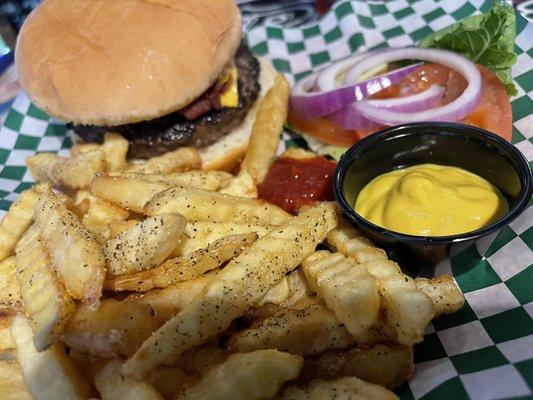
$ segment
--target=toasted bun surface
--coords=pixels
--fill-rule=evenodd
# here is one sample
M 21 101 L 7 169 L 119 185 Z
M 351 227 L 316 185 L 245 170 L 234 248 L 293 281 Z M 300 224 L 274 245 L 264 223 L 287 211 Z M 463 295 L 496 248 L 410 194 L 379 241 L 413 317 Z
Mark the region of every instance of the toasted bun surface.
M 257 100 L 240 125 L 232 132 L 213 144 L 200 150 L 203 161 L 202 169 L 211 170 L 230 170 L 238 164 L 246 152 L 255 121 L 257 113 L 266 94 L 271 90 L 276 90 L 274 83 L 278 74 L 272 66 L 266 61 L 259 58 L 260 68 L 259 82 L 261 89 Z M 279 112 L 287 112 L 280 109 Z
M 241 17 L 234 0 L 46 0 L 31 13 L 23 26 L 18 38 L 15 57 L 21 86 L 36 105 L 55 117 L 81 124 L 118 125 L 156 118 L 184 107 L 211 86 L 231 59 L 239 46 L 242 34 Z

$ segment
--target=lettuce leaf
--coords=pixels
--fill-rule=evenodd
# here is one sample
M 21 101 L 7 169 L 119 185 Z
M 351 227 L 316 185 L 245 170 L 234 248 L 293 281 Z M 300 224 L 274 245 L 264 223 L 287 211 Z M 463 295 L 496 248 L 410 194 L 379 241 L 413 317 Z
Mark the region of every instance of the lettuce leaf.
M 487 13 L 468 17 L 457 23 L 429 35 L 420 43 L 420 47 L 430 47 L 450 50 L 463 55 L 475 62 L 491 69 L 504 84 L 509 95 L 517 94 L 511 75 L 511 67 L 516 61 L 516 55 L 514 51 L 514 43 L 516 35 L 516 18 L 513 8 L 502 0 L 495 0 L 492 7 Z

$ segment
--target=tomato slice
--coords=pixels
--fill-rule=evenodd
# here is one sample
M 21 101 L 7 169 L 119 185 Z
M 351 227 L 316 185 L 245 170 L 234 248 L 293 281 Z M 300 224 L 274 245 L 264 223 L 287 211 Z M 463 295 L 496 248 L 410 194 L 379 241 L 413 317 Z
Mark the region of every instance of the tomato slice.
M 504 86 L 493 72 L 482 66 L 478 66 L 481 73 L 483 91 L 480 103 L 476 109 L 466 118 L 460 122 L 479 127 L 492 132 L 511 142 L 512 134 L 512 113 L 509 98 Z M 408 77 L 397 84 L 379 92 L 373 98 L 387 98 L 408 96 L 425 90 L 434 83 L 446 87 L 446 92 L 440 104 L 446 104 L 456 99 L 466 88 L 467 83 L 463 77 L 453 70 L 439 64 L 425 64 L 412 73 Z M 342 129 L 330 120 L 323 118 L 308 120 L 299 117 L 289 110 L 288 122 L 298 130 L 309 134 L 318 140 L 326 143 L 344 147 L 352 145 L 361 139 L 375 132 L 382 127 L 364 131 Z
M 297 131 L 307 133 L 319 141 L 333 145 L 343 147 L 348 147 L 360 139 L 356 131 L 346 130 L 338 126 L 333 122 L 325 118 L 309 119 L 302 118 L 289 109 L 287 117 L 287 122 L 297 130 Z
M 478 66 L 482 75 L 483 83 L 483 93 L 480 103 L 476 109 L 461 122 L 482 128 L 494 133 L 510 142 L 512 138 L 512 111 L 510 101 L 504 85 L 493 72 L 482 66 Z

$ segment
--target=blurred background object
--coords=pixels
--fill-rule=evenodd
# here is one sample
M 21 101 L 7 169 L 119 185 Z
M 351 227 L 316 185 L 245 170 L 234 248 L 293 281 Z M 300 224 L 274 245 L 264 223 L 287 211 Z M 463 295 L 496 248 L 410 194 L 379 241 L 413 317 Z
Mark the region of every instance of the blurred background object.
M 315 21 L 319 15 L 325 13 L 331 6 L 335 0 L 236 0 L 243 13 L 245 29 L 266 21 L 289 27 Z M 0 0 L 0 34 L 12 48 L 16 38 L 16 34 L 27 16 L 37 5 L 42 0 Z
M 236 0 L 242 10 L 245 30 L 249 29 L 255 25 L 267 22 L 288 27 L 292 27 L 312 22 L 329 9 L 336 0 Z M 41 0 L 0 0 L 0 35 L 8 46 L 13 48 L 16 38 L 16 34 L 29 13 L 39 4 Z M 515 6 L 518 12 L 531 21 L 533 21 L 533 0 L 506 0 Z M 366 0 L 367 3 L 382 3 L 389 0 Z
M 0 0 L 0 34 L 3 40 L 12 48 L 13 48 L 16 38 L 16 34 L 27 16 L 40 2 L 40 0 Z
M 327 0 L 279 0 L 275 1 L 261 0 L 236 0 L 239 6 L 243 15 L 244 29 L 247 30 L 258 24 L 262 24 L 266 23 L 292 27 L 315 21 L 318 17 L 317 6 L 323 7 Z

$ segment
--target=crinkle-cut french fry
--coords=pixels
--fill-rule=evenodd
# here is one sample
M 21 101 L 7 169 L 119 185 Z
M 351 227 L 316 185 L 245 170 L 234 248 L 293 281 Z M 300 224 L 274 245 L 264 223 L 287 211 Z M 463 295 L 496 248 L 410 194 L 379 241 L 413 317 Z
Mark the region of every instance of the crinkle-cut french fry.
M 17 362 L 0 362 L 0 392 L 3 399 L 10 400 L 35 400 L 34 396 L 29 392 L 24 381 L 20 367 Z
M 223 362 L 228 356 L 229 352 L 226 350 L 214 345 L 206 344 L 187 351 L 181 354 L 177 363 L 176 364 L 181 366 L 184 372 L 190 375 L 202 376 L 206 371 L 207 370 L 214 365 Z
M 61 335 L 61 340 L 72 349 L 99 357 L 108 358 L 122 356 L 128 356 L 134 353 L 147 337 L 160 326 L 161 320 L 148 305 L 125 301 L 119 301 L 112 299 L 104 299 L 97 310 L 92 310 L 85 306 L 79 306 L 66 325 Z
M 338 209 L 334 203 L 324 202 L 308 209 L 255 242 L 238 256 L 230 261 L 217 275 L 217 279 L 210 282 L 201 294 L 151 336 L 124 366 L 124 373 L 141 376 L 162 363 L 174 360 L 179 354 L 207 341 L 212 337 L 228 328 L 232 321 L 241 316 L 262 298 L 271 287 L 286 274 L 294 269 L 315 250 L 316 246 L 323 241 L 328 232 L 336 227 L 338 219 Z
M 75 311 L 75 304 L 70 296 L 59 282 L 51 264 L 51 260 L 42 240 L 37 225 L 32 225 L 20 240 L 16 248 L 16 259 L 17 279 L 24 305 L 24 309 L 33 333 L 33 342 L 37 351 L 42 351 L 54 343 L 57 337 L 61 332 L 70 316 Z
M 424 331 L 429 322 L 438 312 L 439 305 L 422 290 L 420 290 L 412 279 L 402 273 L 398 265 L 390 260 L 382 259 L 375 259 L 358 265 L 362 268 L 366 268 L 369 273 L 376 277 L 381 297 L 381 308 L 384 313 L 386 322 L 382 321 L 379 330 L 384 332 L 385 336 L 390 336 L 391 332 L 395 332 L 396 339 L 400 344 L 411 345 L 422 340 Z M 372 343 L 375 339 L 372 333 L 368 338 L 368 333 L 358 338 L 361 343 Z
M 184 386 L 191 383 L 191 378 L 204 375 L 207 370 L 217 364 L 219 364 L 226 360 L 228 356 L 228 352 L 222 348 L 212 345 L 204 345 L 188 351 L 179 356 L 179 360 L 176 364 L 179 368 L 175 366 L 170 367 L 160 366 L 149 373 L 145 379 L 166 398 L 175 398 Z
M 18 315 L 14 312 L 12 313 L 2 312 L 0 315 L 0 362 L 11 362 L 16 361 L 16 345 L 11 335 L 11 326 L 15 316 Z
M 110 228 L 110 222 L 117 220 L 124 221 L 128 218 L 129 212 L 100 199 L 97 199 L 91 203 L 90 203 L 82 219 L 82 224 L 87 230 L 93 234 L 98 243 L 102 244 L 109 240 L 111 235 Z
M 88 199 L 83 199 L 78 202 L 73 201 L 68 207 L 70 211 L 74 213 L 81 222 L 89 209 L 92 202 Z
M 371 347 L 359 346 L 346 350 L 327 351 L 315 357 L 306 357 L 298 382 L 307 382 L 314 379 L 329 380 L 349 376 L 354 376 L 369 382 L 393 389 L 401 385 L 411 374 L 413 370 L 413 349 L 408 346 L 377 344 Z
M 130 220 L 123 221 L 125 220 L 114 220 L 110 221 L 109 228 L 109 239 L 113 239 L 121 233 L 131 228 L 140 221 L 130 219 Z
M 421 278 L 416 278 L 415 281 L 416 286 L 432 300 L 435 307 L 435 316 L 438 316 L 442 314 L 450 314 L 458 311 L 463 307 L 465 300 L 463 295 L 452 277 L 448 275 L 444 275 L 442 276 L 438 276 L 431 279 Z
M 106 160 L 104 150 L 92 150 L 84 153 L 74 155 L 68 158 L 62 158 L 52 153 L 40 153 L 27 158 L 26 162 L 29 169 L 35 179 L 39 182 L 47 182 L 55 187 L 72 190 L 87 188 L 95 174 L 106 170 Z
M 201 156 L 194 148 L 186 147 L 182 147 L 176 150 L 168 152 L 160 156 L 154 157 L 142 162 L 128 165 L 125 169 L 128 172 L 135 172 L 145 174 L 168 174 L 177 171 L 183 171 L 197 169 L 201 169 L 202 160 Z
M 97 174 L 92 181 L 90 185 L 90 190 L 91 194 L 109 202 L 124 209 L 138 213 L 142 213 L 144 205 L 157 193 L 168 189 L 168 185 L 157 182 L 148 182 L 142 179 L 130 178 L 119 176 L 112 176 L 104 174 Z
M 316 317 L 312 314 L 317 313 L 316 319 L 321 315 L 313 309 L 317 304 L 317 298 L 309 297 L 311 292 L 304 283 L 302 289 L 291 289 L 291 293 L 288 298 L 279 305 L 268 303 L 259 308 L 251 310 L 244 315 L 244 319 L 248 324 L 252 324 L 251 328 L 255 327 L 271 317 L 274 322 L 271 326 L 277 324 L 277 318 L 285 313 L 295 314 L 304 310 L 309 309 L 311 315 L 305 317 L 311 322 L 318 321 L 312 317 Z M 384 310 L 381 310 L 377 324 L 368 328 L 363 332 L 359 334 L 358 342 L 362 344 L 372 344 L 386 342 L 394 342 L 396 339 L 396 334 L 392 327 L 387 323 Z M 335 316 L 335 320 L 332 319 L 332 324 L 336 322 L 341 329 L 341 335 L 348 333 L 341 321 Z M 283 318 L 282 323 L 288 321 L 289 325 L 292 321 L 289 314 L 289 318 Z M 338 345 L 333 348 L 346 348 L 348 345 Z M 330 316 L 334 315 L 333 311 L 326 309 Z M 307 321 L 299 321 L 303 324 Z M 243 333 L 246 331 L 241 331 L 237 333 Z M 322 303 L 318 304 L 323 307 Z M 250 340 L 251 344 L 254 341 Z
M 430 297 L 421 291 L 410 277 L 402 273 L 399 267 L 386 258 L 386 254 L 375 247 L 355 229 L 346 222 L 342 222 L 340 226 L 329 234 L 327 238 L 328 244 L 347 256 L 356 260 L 364 269 L 368 265 L 367 271 L 376 277 L 381 297 L 381 307 L 385 312 L 387 324 L 395 330 L 398 343 L 405 345 L 412 345 L 419 342 L 423 339 L 423 334 L 430 320 L 435 316 L 437 309 Z
M 390 260 L 378 258 L 374 260 L 365 262 L 362 264 L 366 268 L 368 272 L 374 276 L 379 280 L 393 275 L 402 274 L 401 269 L 398 264 Z
M 327 243 L 335 250 L 344 254 L 354 259 L 358 262 L 365 262 L 377 259 L 387 259 L 386 253 L 382 250 L 375 247 L 368 239 L 363 236 L 346 221 L 341 221 L 338 228 L 329 233 L 326 239 Z
M 282 309 L 294 308 L 297 303 L 301 310 L 305 308 L 304 304 L 308 305 L 315 302 L 311 297 L 314 293 L 308 286 L 301 268 L 297 268 L 287 275 L 269 290 L 263 299 L 262 299 L 253 307 L 256 308 L 246 315 L 253 319 L 263 319 Z
M 380 313 L 379 319 L 376 325 L 369 327 L 366 331 L 361 333 L 358 339 L 358 343 L 361 344 L 371 345 L 377 343 L 392 343 L 396 341 L 397 337 L 396 330 L 391 326 L 389 324 L 387 320 L 385 310 L 382 309 Z
M 190 186 L 208 190 L 218 190 L 224 185 L 226 181 L 232 177 L 230 173 L 223 171 L 214 171 L 193 170 L 189 171 L 183 171 L 166 175 L 167 182 L 174 186 Z
M 97 200 L 96 196 L 92 195 L 88 189 L 81 189 L 76 192 L 73 199 L 74 203 L 75 204 L 80 203 L 86 200 L 88 200 L 90 204 L 91 203 Z
M 227 360 L 209 370 L 196 382 L 182 389 L 177 399 L 182 400 L 200 400 L 207 399 L 228 400 L 256 400 L 272 398 L 280 388 L 284 382 L 296 378 L 301 368 L 303 361 L 301 357 L 271 349 L 244 354 L 234 354 L 228 357 Z
M 295 312 L 300 311 L 310 306 L 317 304 L 320 300 L 315 297 L 304 297 L 295 303 L 289 306 L 285 306 L 286 303 L 290 302 L 291 293 L 288 298 L 279 305 L 272 303 L 266 303 L 258 308 L 253 308 L 246 313 L 242 318 L 249 326 L 259 321 L 262 321 L 268 318 L 276 316 L 284 310 L 292 309 Z M 338 324 L 342 324 L 339 320 Z
M 347 330 L 359 341 L 360 335 L 365 335 L 367 330 L 378 322 L 380 307 L 380 297 L 375 277 L 369 273 L 364 267 L 340 253 L 332 253 L 326 252 L 323 256 L 307 259 L 301 265 L 308 283 L 324 300 L 326 304 L 345 325 Z
M 267 94 L 261 103 L 261 106 L 257 114 L 245 157 L 241 165 L 241 169 L 247 171 L 251 176 L 256 184 L 262 183 L 271 165 L 275 158 L 286 117 L 286 112 L 279 112 L 279 110 L 286 110 L 286 105 L 288 101 L 290 89 L 288 83 L 282 75 L 277 75 L 273 87 Z
M 343 377 L 331 381 L 315 380 L 309 383 L 306 387 L 288 386 L 279 393 L 276 399 L 281 400 L 323 400 L 327 399 L 346 400 L 399 400 L 398 396 L 384 387 L 364 381 L 355 377 Z
M 70 152 L 73 155 L 85 153 L 96 150 L 100 150 L 104 151 L 106 157 L 107 169 L 108 172 L 115 172 L 123 170 L 126 164 L 126 158 L 129 147 L 129 142 L 124 137 L 117 133 L 106 132 L 103 144 L 93 143 L 76 143 L 71 147 Z
M 156 267 L 138 272 L 111 277 L 105 282 L 104 287 L 109 290 L 120 291 L 126 290 L 137 291 L 146 291 L 155 288 L 164 288 L 178 282 L 194 279 L 209 271 L 220 267 L 223 263 L 240 254 L 243 250 L 257 239 L 257 234 L 253 233 L 233 235 L 222 238 L 216 241 L 208 247 L 197 251 L 186 256 L 170 259 Z
M 107 132 L 104 137 L 104 142 L 101 149 L 106 153 L 107 169 L 108 172 L 115 172 L 120 171 L 124 169 L 126 165 L 126 159 L 129 147 L 129 142 L 120 134 L 111 132 Z
M 398 274 L 379 280 L 379 289 L 382 300 L 382 307 L 386 313 L 386 319 L 389 325 L 395 329 L 398 343 L 405 345 L 412 345 L 423 340 L 424 331 L 436 312 L 436 307 L 430 298 L 424 293 L 418 289 L 413 279 L 406 276 Z
M 19 284 L 17 278 L 17 272 L 15 257 L 10 257 L 0 262 L 0 314 L 7 309 L 20 310 L 22 307 L 22 301 L 20 293 Z
M 229 172 L 221 171 L 189 170 L 191 171 L 184 171 L 167 174 L 145 174 L 129 172 L 122 172 L 116 175 L 121 177 L 144 180 L 148 182 L 161 183 L 171 186 L 189 186 L 207 190 L 219 190 L 227 181 L 234 177 Z
M 292 216 L 280 208 L 266 201 L 239 197 L 188 187 L 175 187 L 156 194 L 144 207 L 145 214 L 151 216 L 166 212 L 177 212 L 185 216 L 188 221 L 207 221 L 219 223 L 232 221 L 236 223 L 247 223 L 267 225 L 279 225 L 290 220 Z
M 56 341 L 48 350 L 39 352 L 35 349 L 32 339 L 33 333 L 28 322 L 25 317 L 19 314 L 14 320 L 11 329 L 12 336 L 16 344 L 18 361 L 28 389 L 35 398 L 40 400 L 75 399 L 85 400 L 92 397 L 89 385 L 86 381 L 75 369 L 72 362 L 66 354 L 62 345 Z
M 175 399 L 187 379 L 187 375 L 180 368 L 174 367 L 161 366 L 154 370 L 146 377 L 146 381 L 162 395 L 164 399 Z
M 261 307 L 266 304 L 270 303 L 271 304 L 281 304 L 285 300 L 286 300 L 290 293 L 290 289 L 289 282 L 288 278 L 285 276 L 273 286 L 270 289 L 262 299 L 257 303 L 256 303 L 255 307 Z
M 33 400 L 34 398 L 28 390 L 24 381 L 20 367 L 17 362 L 17 356 L 16 345 L 11 334 L 11 326 L 14 319 L 15 315 L 0 314 L 0 398 L 8 400 Z
M 92 306 L 97 306 L 101 295 L 105 271 L 105 259 L 101 248 L 92 236 L 82 225 L 75 215 L 60 202 L 53 192 L 49 191 L 42 193 L 35 209 L 35 218 L 41 232 L 41 236 L 51 256 L 54 269 L 58 274 L 68 292 L 73 298 L 82 300 Z
M 333 312 L 323 305 L 314 303 L 302 309 L 283 309 L 261 321 L 257 321 L 250 328 L 234 333 L 228 341 L 228 346 L 232 351 L 245 352 L 268 348 L 274 348 L 294 354 L 307 355 L 318 354 L 326 350 L 347 348 L 355 344 L 355 339 L 346 329 Z
M 90 151 L 98 150 L 102 150 L 102 145 L 98 143 L 93 143 L 77 142 L 69 150 L 71 155 L 77 155 L 89 152 Z
M 93 355 L 89 353 L 85 353 L 73 348 L 69 348 L 68 354 L 69 358 L 72 362 L 78 372 L 89 379 L 93 381 L 96 374 L 109 360 L 109 358 L 98 357 Z
M 34 220 L 34 209 L 38 201 L 38 194 L 32 190 L 24 190 L 17 200 L 12 204 L 9 210 L 4 216 L 0 223 L 0 261 L 1 261 L 13 254 L 16 244 Z
M 117 275 L 135 272 L 145 270 L 159 265 L 170 255 L 185 227 L 186 221 L 184 217 L 179 214 L 173 213 L 167 213 L 148 218 L 138 223 L 104 244 L 103 249 L 106 260 L 106 267 L 108 274 Z
M 250 224 L 236 223 L 231 221 L 220 223 L 215 223 L 207 221 L 188 222 L 188 223 L 177 247 L 173 251 L 171 255 L 175 257 L 186 255 L 196 251 L 207 247 L 212 244 L 217 240 L 230 235 L 250 233 L 256 233 L 259 237 L 263 237 L 274 227 L 255 224 Z
M 233 196 L 251 198 L 256 199 L 258 196 L 258 191 L 254 181 L 250 174 L 245 170 L 241 170 L 238 175 L 228 180 L 227 185 L 222 189 L 218 192 L 225 194 L 228 194 Z
M 290 158 L 299 160 L 303 160 L 316 157 L 318 155 L 317 154 L 311 151 L 298 147 L 291 147 L 283 152 L 280 156 L 280 158 Z
M 88 189 L 82 189 L 77 191 L 73 197 L 71 206 L 70 208 L 79 218 L 81 220 L 91 204 L 97 200 L 98 198 L 94 196 L 90 193 Z
M 289 283 L 289 294 L 287 298 L 281 303 L 280 302 L 280 306 L 285 308 L 289 308 L 303 299 L 308 298 L 312 293 L 308 286 L 301 268 L 298 268 L 290 273 L 287 278 Z
M 63 192 L 58 191 L 54 191 L 52 185 L 46 182 L 39 182 L 34 185 L 32 189 L 39 195 L 46 193 L 53 192 L 57 199 L 62 203 L 69 209 L 73 204 L 73 200 L 70 196 Z M 80 189 L 83 190 L 85 189 Z
M 130 377 L 123 377 L 120 372 L 123 362 L 115 359 L 110 361 L 95 375 L 94 382 L 103 400 L 131 399 L 132 400 L 163 400 L 162 396 L 146 381 Z
M 143 293 L 134 293 L 127 296 L 126 300 L 147 305 L 151 307 L 159 318 L 164 321 L 168 320 L 187 305 L 191 303 L 194 298 L 199 295 L 209 282 L 216 277 L 218 270 L 214 270 L 195 279 L 176 283 L 163 289 L 153 289 Z
M 423 339 L 423 334 L 429 322 L 436 314 L 437 308 L 432 299 L 417 287 L 414 280 L 400 272 L 396 272 L 400 269 L 395 263 L 391 264 L 389 260 L 372 260 L 373 268 L 368 269 L 371 274 L 380 273 L 376 276 L 381 298 L 381 304 L 382 316 L 381 327 L 375 327 L 388 336 L 393 335 L 398 343 L 405 345 L 412 345 L 419 342 Z M 372 331 L 370 336 L 365 339 L 364 337 L 359 338 L 361 343 L 373 343 L 375 336 Z M 364 262 L 361 266 L 367 266 Z
M 326 260 L 327 264 L 331 264 L 342 261 L 346 258 L 342 253 L 332 253 L 326 250 L 317 250 L 308 257 L 302 262 L 301 270 L 304 275 L 307 285 L 312 292 L 313 293 L 317 293 L 319 288 L 316 279 L 309 279 L 309 266 Z

